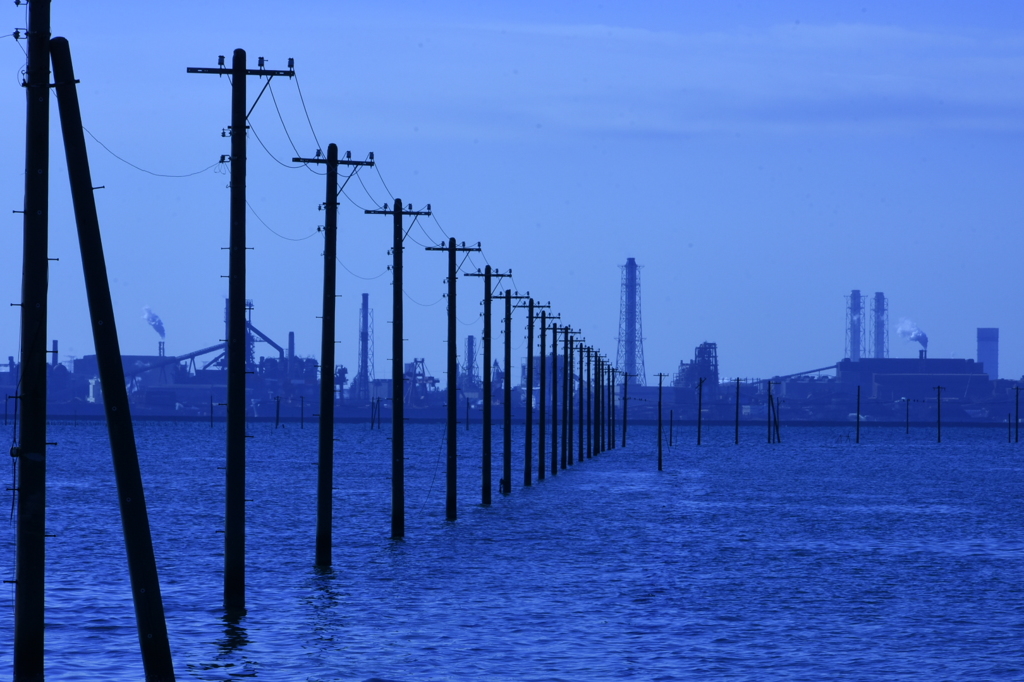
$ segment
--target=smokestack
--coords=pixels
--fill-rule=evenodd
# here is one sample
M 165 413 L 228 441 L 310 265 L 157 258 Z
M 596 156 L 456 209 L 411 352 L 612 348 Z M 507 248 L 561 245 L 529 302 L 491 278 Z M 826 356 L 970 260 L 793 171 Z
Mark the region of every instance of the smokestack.
M 999 328 L 977 328 L 977 361 L 982 364 L 990 379 L 994 380 L 999 377 L 998 368 L 998 360 Z
M 295 337 L 294 332 L 289 332 L 288 337 L 288 361 L 290 366 L 294 359 L 295 355 Z
M 920 350 L 919 351 L 919 359 L 923 360 L 927 359 L 927 351 L 926 349 L 922 349 Z
M 52 341 L 52 352 L 51 367 L 55 369 L 58 364 L 58 342 L 56 339 Z
M 848 312 L 849 356 L 851 361 L 856 362 L 860 360 L 861 356 L 861 342 L 863 333 L 862 316 L 863 311 L 860 290 L 852 290 L 850 297 Z
M 883 292 L 876 292 L 874 296 L 873 309 L 873 358 L 883 358 L 888 357 L 888 343 L 887 302 Z

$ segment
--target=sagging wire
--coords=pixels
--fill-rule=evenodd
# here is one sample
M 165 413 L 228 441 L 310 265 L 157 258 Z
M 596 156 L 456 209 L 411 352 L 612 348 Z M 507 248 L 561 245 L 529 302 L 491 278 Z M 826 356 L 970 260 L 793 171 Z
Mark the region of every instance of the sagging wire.
M 258 214 L 251 205 L 247 199 L 246 204 L 249 209 L 261 224 L 265 227 L 272 233 L 280 238 L 290 241 L 304 241 L 314 236 L 320 232 L 319 228 L 309 235 L 299 238 L 292 238 L 281 234 L 272 229 Z
M 302 157 L 290 135 L 282 115 L 272 86 L 269 89 L 278 117 L 286 136 L 294 152 L 296 157 Z M 311 172 L 318 175 L 326 175 L 326 171 L 321 172 L 310 166 L 309 164 L 303 163 L 303 165 Z M 317 143 L 318 153 L 320 150 L 319 143 Z
M 362 206 L 353 200 L 347 193 L 342 190 L 341 194 L 343 194 L 349 201 L 351 203 L 358 208 L 365 211 L 370 209 L 365 208 L 367 207 Z M 380 209 L 380 205 L 375 208 Z
M 317 149 L 323 149 L 314 130 L 308 110 L 306 106 L 299 82 L 297 73 L 294 77 L 301 103 L 311 131 L 317 146 Z
M 390 190 L 383 178 L 379 169 L 379 165 L 375 164 L 374 167 L 382 184 L 387 192 L 390 198 L 394 201 L 394 194 Z
M 446 296 L 442 295 L 436 302 L 428 304 L 421 303 L 413 298 L 403 287 L 403 294 L 411 301 L 415 304 L 421 307 L 431 307 L 436 305 L 444 300 Z
M 373 197 L 369 192 L 366 186 L 361 177 L 362 176 L 356 176 L 362 186 L 364 191 L 371 200 L 372 203 L 377 206 L 382 206 L 382 204 L 375 199 Z M 394 197 L 391 197 L 393 202 Z
M 253 133 L 260 145 L 271 158 L 280 165 L 286 168 L 293 169 L 303 168 L 302 164 L 293 166 L 283 162 L 276 157 L 267 147 L 262 141 L 251 122 L 249 122 L 249 128 Z
M 101 141 L 87 128 L 83 125 L 82 129 L 97 143 L 113 157 L 137 170 L 157 177 L 176 178 L 180 178 L 191 177 L 206 172 L 220 165 L 223 161 L 218 161 L 200 170 L 191 173 L 181 174 L 169 174 L 157 173 L 141 167 L 128 161 L 114 152 Z
M 379 278 L 386 274 L 389 271 L 386 269 L 379 274 L 375 276 L 371 277 L 367 277 L 359 275 L 355 273 L 346 266 L 340 259 L 336 257 L 337 262 L 351 275 L 359 279 L 364 280 L 374 280 Z

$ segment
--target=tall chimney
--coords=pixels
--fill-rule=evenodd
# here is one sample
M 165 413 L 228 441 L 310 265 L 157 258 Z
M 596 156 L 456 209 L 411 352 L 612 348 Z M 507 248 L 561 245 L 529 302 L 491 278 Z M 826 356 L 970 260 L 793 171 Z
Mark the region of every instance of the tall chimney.
M 850 297 L 848 312 L 849 358 L 854 362 L 858 362 L 861 357 L 861 343 L 863 331 L 862 316 L 863 311 L 860 290 L 852 290 Z

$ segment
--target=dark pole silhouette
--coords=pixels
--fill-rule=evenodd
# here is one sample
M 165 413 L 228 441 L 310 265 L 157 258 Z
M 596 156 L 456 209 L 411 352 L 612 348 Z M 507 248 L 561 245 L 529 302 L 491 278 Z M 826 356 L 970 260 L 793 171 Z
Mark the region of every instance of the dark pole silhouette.
M 246 318 L 246 212 L 247 132 L 246 76 L 253 75 L 270 79 L 277 75 L 292 77 L 294 70 L 246 69 L 246 51 L 237 48 L 233 54 L 231 69 L 224 68 L 223 57 L 219 61 L 219 68 L 188 68 L 186 72 L 231 76 L 231 147 L 228 321 L 226 345 L 227 371 L 227 434 L 224 603 L 227 610 L 237 613 L 245 608 L 245 511 L 246 461 L 245 438 L 246 378 L 248 359 Z
M 49 93 L 50 77 L 50 1 L 29 3 L 28 47 L 25 83 L 26 105 L 26 137 L 23 218 L 23 258 L 20 321 L 20 380 L 15 403 L 16 422 L 20 428 L 20 443 L 10 453 L 17 457 L 17 510 L 13 671 L 15 680 L 42 680 L 44 673 L 44 602 L 46 494 L 47 368 L 46 354 L 48 266 Z
M 568 369 L 569 380 L 565 382 L 565 407 L 567 408 L 565 416 L 565 451 L 568 453 L 567 458 L 570 465 L 572 462 L 572 421 L 575 417 L 573 407 L 572 394 L 575 387 L 575 382 L 572 378 L 572 354 L 575 350 L 575 337 L 569 339 L 568 343 L 565 347 L 565 365 Z
M 562 343 L 562 468 L 572 465 L 572 452 L 569 448 L 569 394 L 569 385 L 572 381 L 572 358 L 569 352 L 569 327 L 562 327 L 563 336 Z
M 392 248 L 393 266 L 392 377 L 392 510 L 391 518 L 392 538 L 403 538 L 405 533 L 404 454 L 404 405 L 405 401 L 404 378 L 404 355 L 403 338 L 404 334 L 403 265 L 403 243 L 404 237 L 403 216 L 431 216 L 429 203 L 426 211 L 414 211 L 411 204 L 405 209 L 400 198 L 395 197 L 393 210 L 389 210 L 386 204 L 383 210 L 364 210 L 366 214 L 393 215 L 393 243 Z
M 557 376 L 559 367 L 557 354 L 558 344 L 557 324 L 552 324 L 552 346 L 551 350 L 552 366 L 552 401 L 551 424 L 551 471 L 552 475 L 557 475 L 558 471 L 558 456 L 559 456 L 557 431 L 558 429 L 558 385 Z
M 858 385 L 857 390 L 856 418 L 856 443 L 860 443 L 860 429 L 861 407 L 861 386 Z
M 510 289 L 505 291 L 505 315 L 504 324 L 505 346 L 504 350 L 503 409 L 503 480 L 502 492 L 506 494 L 511 493 L 511 474 L 512 468 L 511 460 L 512 438 L 511 407 L 511 381 L 512 377 L 511 360 L 511 345 L 512 293 Z
M 627 372 L 623 372 L 624 383 L 623 384 L 623 401 L 622 438 L 621 444 L 624 449 L 626 446 L 626 441 L 628 418 L 628 392 L 629 378 L 634 375 L 631 375 Z
M 457 348 L 457 253 L 480 251 L 479 243 L 476 247 L 457 246 L 455 238 L 449 238 L 448 246 L 426 247 L 428 251 L 446 251 L 448 256 L 447 293 L 448 304 L 447 309 L 447 355 L 446 434 L 447 448 L 446 471 L 446 520 L 453 521 L 457 519 L 457 417 L 458 375 Z
M 315 550 L 315 565 L 329 567 L 332 563 L 334 439 L 336 302 L 338 165 L 373 166 L 373 161 L 351 161 L 349 152 L 344 159 L 339 159 L 337 145 L 332 143 L 328 145 L 327 158 L 293 158 L 293 162 L 311 164 L 326 164 L 326 181 L 324 238 L 325 236 L 320 375 L 320 408 L 318 434 L 317 516 Z M 278 414 L 280 410 L 280 398 L 278 398 Z
M 741 379 L 737 377 L 736 382 L 736 399 L 735 422 L 735 444 L 739 444 L 740 432 L 740 416 L 741 410 L 740 406 L 741 402 L 740 383 Z
M 701 446 L 702 440 L 702 414 L 703 392 L 703 385 L 707 378 L 699 378 L 698 395 L 698 404 L 697 427 L 697 444 Z
M 657 429 L 658 461 L 658 471 L 663 471 L 663 466 L 662 430 L 662 389 L 663 379 L 666 375 L 660 372 L 657 376 L 659 379 L 658 402 Z
M 534 315 L 535 301 L 530 297 L 528 304 L 527 365 L 525 430 L 526 430 L 524 447 L 524 486 L 532 486 L 532 469 L 533 423 L 533 395 L 534 351 Z
M 133 601 L 145 675 L 148 682 L 175 680 L 139 462 L 112 303 L 71 56 L 67 40 L 55 37 L 50 44 L 57 98 L 80 245 L 87 296 L 101 382 L 104 387 L 104 403 L 121 515 Z
M 546 359 L 546 330 L 547 318 L 546 311 L 542 309 L 540 320 L 539 356 L 540 362 L 539 378 L 538 441 L 538 480 L 544 480 L 546 473 L 546 408 L 547 404 L 546 395 L 547 390 L 546 371 L 547 364 Z
M 585 348 L 581 339 L 578 349 L 579 357 L 579 386 L 578 409 L 579 415 L 577 416 L 578 428 L 578 459 L 580 462 L 584 461 L 585 449 L 585 433 L 584 404 L 586 391 L 584 369 L 584 360 Z
M 467 276 L 483 277 L 484 283 L 483 317 L 484 321 L 483 340 L 483 363 L 482 390 L 484 394 L 482 416 L 483 427 L 482 438 L 482 504 L 489 505 L 492 501 L 492 357 L 491 353 L 492 323 L 491 307 L 493 294 L 492 279 L 499 280 L 503 277 L 511 275 L 511 269 L 506 273 L 498 273 L 488 264 L 483 273 L 471 273 Z

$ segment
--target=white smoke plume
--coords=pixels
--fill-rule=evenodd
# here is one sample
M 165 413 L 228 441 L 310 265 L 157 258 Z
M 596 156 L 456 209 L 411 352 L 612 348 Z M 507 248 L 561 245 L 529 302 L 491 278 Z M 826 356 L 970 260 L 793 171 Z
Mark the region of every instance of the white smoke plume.
M 163 340 L 165 337 L 165 329 L 162 321 L 159 316 L 152 312 L 152 311 L 148 305 L 143 307 L 144 313 L 143 318 L 147 321 L 160 336 Z
M 906 340 L 911 342 L 916 341 L 920 343 L 924 349 L 927 349 L 928 343 L 928 337 L 913 321 L 902 317 L 897 328 L 897 333 Z

